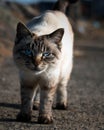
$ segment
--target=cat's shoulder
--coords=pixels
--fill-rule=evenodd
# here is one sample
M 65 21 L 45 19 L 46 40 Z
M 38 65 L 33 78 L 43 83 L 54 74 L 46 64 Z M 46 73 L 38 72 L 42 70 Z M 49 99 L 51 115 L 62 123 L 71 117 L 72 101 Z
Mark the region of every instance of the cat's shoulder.
M 44 21 L 48 23 L 51 23 L 53 21 L 57 21 L 67 19 L 67 18 L 63 12 L 57 11 L 48 10 L 46 11 L 38 16 L 37 16 L 32 19 L 27 23 L 27 27 L 29 27 L 30 28 L 35 22 L 36 25 Z

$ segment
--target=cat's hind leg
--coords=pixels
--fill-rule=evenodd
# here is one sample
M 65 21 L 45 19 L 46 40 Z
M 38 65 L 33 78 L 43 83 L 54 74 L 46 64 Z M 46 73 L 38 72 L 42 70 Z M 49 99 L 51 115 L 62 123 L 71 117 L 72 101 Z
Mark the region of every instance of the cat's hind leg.
M 56 107 L 54 108 L 58 109 L 62 109 L 63 110 L 67 109 L 68 105 L 67 100 L 67 86 L 68 80 L 64 78 L 62 78 L 59 83 L 57 87 L 57 91 L 56 95 L 57 93 L 56 102 Z

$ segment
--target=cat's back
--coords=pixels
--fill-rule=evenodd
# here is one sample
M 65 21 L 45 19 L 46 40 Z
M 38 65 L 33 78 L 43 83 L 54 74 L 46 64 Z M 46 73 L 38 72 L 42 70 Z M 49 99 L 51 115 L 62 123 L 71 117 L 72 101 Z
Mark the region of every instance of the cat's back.
M 62 50 L 61 48 L 62 56 L 62 62 L 63 60 L 63 63 L 65 58 L 67 62 L 68 61 L 71 59 L 72 61 L 73 49 L 73 33 L 70 22 L 69 21 L 65 14 L 59 11 L 46 11 L 46 12 L 39 16 L 32 19 L 27 25 L 27 27 L 34 33 L 38 35 L 36 36 L 39 36 L 49 34 L 60 28 L 64 28 L 64 35 L 62 39 Z
M 59 28 L 64 28 L 65 32 L 68 30 L 71 34 L 72 32 L 72 30 L 69 22 L 67 18 L 62 12 L 58 11 L 46 11 L 46 12 L 39 16 L 32 19 L 27 25 L 27 26 L 30 30 L 38 35 L 38 36 L 41 35 L 52 33 L 54 31 Z

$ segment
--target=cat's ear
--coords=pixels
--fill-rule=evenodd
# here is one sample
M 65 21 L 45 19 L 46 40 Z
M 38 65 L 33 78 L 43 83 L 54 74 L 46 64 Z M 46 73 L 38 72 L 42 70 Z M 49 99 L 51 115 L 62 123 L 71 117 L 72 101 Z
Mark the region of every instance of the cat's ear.
M 16 38 L 20 38 L 29 36 L 30 35 L 31 37 L 32 34 L 29 30 L 23 23 L 19 22 L 17 25 L 17 29 L 16 32 L 17 30 L 16 34 Z
M 58 29 L 52 33 L 48 35 L 48 40 L 49 40 L 53 43 L 58 44 L 56 45 L 61 46 L 61 41 L 63 37 L 64 33 L 64 29 L 62 28 L 60 28 Z

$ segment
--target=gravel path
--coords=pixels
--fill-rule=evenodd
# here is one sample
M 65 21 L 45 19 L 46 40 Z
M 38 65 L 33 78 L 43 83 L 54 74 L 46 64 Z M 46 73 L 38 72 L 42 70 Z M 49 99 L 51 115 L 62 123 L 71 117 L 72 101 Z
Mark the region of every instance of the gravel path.
M 0 130 L 104 130 L 104 51 L 100 51 L 96 49 L 90 48 L 92 49 L 86 49 L 86 47 L 79 49 L 80 47 L 76 50 L 77 53 L 74 58 L 74 66 L 71 79 L 68 85 L 68 95 L 69 93 L 68 101 L 69 105 L 68 110 L 64 111 L 60 110 L 53 110 L 54 118 L 54 123 L 51 125 L 40 125 L 37 123 L 38 111 L 34 111 L 33 114 L 31 123 L 26 123 L 16 122 L 16 116 L 19 111 L 20 105 L 19 84 L 17 72 L 17 70 L 11 58 L 5 59 L 4 63 L 0 65 Z

